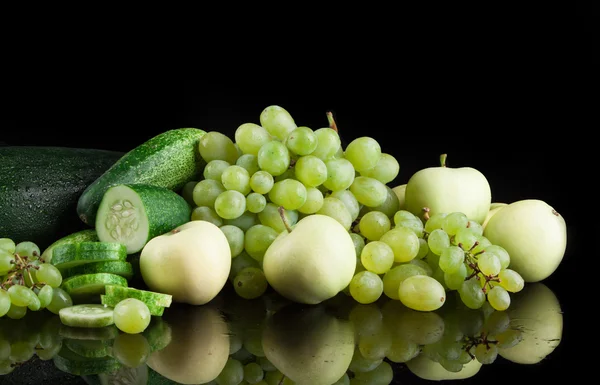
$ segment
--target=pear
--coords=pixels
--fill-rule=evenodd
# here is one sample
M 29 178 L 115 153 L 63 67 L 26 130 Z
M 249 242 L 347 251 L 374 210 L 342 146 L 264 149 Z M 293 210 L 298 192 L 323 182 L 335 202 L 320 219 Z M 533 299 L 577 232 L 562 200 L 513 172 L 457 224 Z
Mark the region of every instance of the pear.
M 446 153 L 440 157 L 441 166 L 422 169 L 413 174 L 407 183 L 405 193 L 405 205 L 407 210 L 423 219 L 426 218 L 424 208 L 429 208 L 429 216 L 438 213 L 462 212 L 470 219 L 482 225 L 489 211 L 491 202 L 491 190 L 488 180 L 479 170 L 469 167 L 451 168 L 446 166 Z
M 496 214 L 499 210 L 508 205 L 505 203 L 495 202 L 491 202 L 490 209 L 483 223 L 481 225 L 484 230 L 487 225 L 487 224 L 492 216 Z
M 267 359 L 282 373 L 298 385 L 329 385 L 334 383 L 346 373 L 350 365 L 355 349 L 355 332 L 352 322 L 340 319 L 329 313 L 325 304 L 314 306 L 304 306 L 296 303 L 292 303 L 267 318 L 262 335 L 262 346 Z
M 170 309 L 162 316 L 171 328 L 171 341 L 166 347 L 151 354 L 147 361 L 149 367 L 164 377 L 180 384 L 203 384 L 214 380 L 222 371 L 229 357 L 230 347 L 229 327 L 217 308 L 208 304 L 203 306 L 181 305 Z
M 559 266 L 564 256 L 567 242 L 567 235 L 565 219 L 552 207 L 544 201 L 537 199 L 526 199 L 511 203 L 500 210 L 489 220 L 483 234 L 493 244 L 501 246 L 509 253 L 510 259 L 509 268 L 518 272 L 526 282 L 538 282 L 550 276 Z
M 472 377 L 478 373 L 482 366 L 475 358 L 463 366 L 463 369 L 458 372 L 452 372 L 447 370 L 439 363 L 432 360 L 424 354 L 419 354 L 418 356 L 408 361 L 406 365 L 411 372 L 421 379 L 432 381 L 440 381 L 466 379 Z
M 392 188 L 392 190 L 396 195 L 398 199 L 398 202 L 399 210 L 404 210 L 405 208 L 405 199 L 406 185 L 408 184 L 402 184 Z
M 336 220 L 330 216 L 319 214 L 314 214 L 302 218 L 292 228 L 288 227 L 279 234 L 266 251 L 263 261 L 263 271 L 270 286 L 281 295 L 295 302 L 307 304 L 317 304 L 335 296 L 348 286 L 353 277 L 356 266 L 356 253 L 353 241 L 348 231 Z M 285 217 L 281 216 L 285 224 Z
M 509 316 L 511 327 L 522 331 L 522 340 L 512 347 L 499 350 L 499 355 L 508 360 L 520 364 L 536 364 L 540 362 L 555 350 L 562 338 L 563 324 L 563 317 L 560 304 L 557 297 L 545 284 L 539 282 L 526 285 L 521 292 L 512 295 L 510 307 L 506 310 Z

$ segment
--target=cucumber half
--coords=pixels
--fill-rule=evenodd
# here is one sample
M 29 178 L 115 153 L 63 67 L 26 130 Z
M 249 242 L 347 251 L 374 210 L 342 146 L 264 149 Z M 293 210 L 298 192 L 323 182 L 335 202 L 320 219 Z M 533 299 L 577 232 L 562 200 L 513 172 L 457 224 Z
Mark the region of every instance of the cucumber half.
M 106 261 L 104 262 L 98 262 L 83 264 L 66 270 L 63 274 L 64 279 L 74 276 L 84 274 L 107 273 L 118 275 L 123 277 L 128 280 L 132 278 L 133 274 L 133 267 L 131 263 L 126 261 Z
M 73 327 L 96 328 L 108 326 L 114 324 L 113 315 L 113 309 L 114 308 L 99 304 L 80 304 L 62 308 L 59 312 L 59 316 L 61 321 L 64 325 Z
M 114 242 L 92 242 L 88 241 L 87 242 L 60 244 L 56 246 L 53 250 L 51 263 L 61 271 L 61 273 L 69 269 L 89 263 L 113 261 L 125 261 L 127 257 L 126 247 L 122 244 Z
M 166 188 L 142 184 L 119 184 L 111 187 L 106 190 L 100 203 L 96 217 L 95 227 L 100 241 L 123 243 L 126 247 L 128 255 L 139 252 L 149 240 L 156 236 L 166 233 L 183 224 L 190 221 L 191 215 L 191 207 L 183 197 L 175 192 Z
M 111 296 L 104 295 L 100 295 L 101 304 L 109 306 L 114 308 L 118 303 L 125 299 L 129 298 L 131 297 L 127 297 L 118 295 L 109 295 Z M 154 303 L 144 302 L 147 306 L 152 316 L 163 316 L 165 307 L 159 306 Z
M 105 289 L 105 297 L 113 297 L 125 299 L 128 298 L 135 298 L 149 305 L 165 307 L 170 307 L 172 300 L 172 295 L 164 293 L 161 293 L 116 285 L 107 285 Z
M 61 288 L 64 290 L 74 299 L 77 297 L 87 297 L 104 294 L 106 285 L 117 285 L 126 287 L 128 283 L 127 279 L 119 275 L 107 273 L 96 273 L 94 274 L 84 274 L 71 277 L 62 281 Z

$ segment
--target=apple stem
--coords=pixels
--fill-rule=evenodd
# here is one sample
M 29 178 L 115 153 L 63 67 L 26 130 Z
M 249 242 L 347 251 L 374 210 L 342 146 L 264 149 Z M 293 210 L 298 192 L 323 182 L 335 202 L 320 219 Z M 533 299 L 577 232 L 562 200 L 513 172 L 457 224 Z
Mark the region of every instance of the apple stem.
M 326 113 L 330 128 L 337 132 L 339 132 L 337 126 L 337 125 L 334 119 L 333 114 L 331 111 L 327 111 Z
M 285 214 L 285 209 L 282 207 L 284 206 L 279 206 L 278 209 L 278 211 L 283 222 L 285 227 L 290 234 L 292 230 L 292 229 L 290 226 Z
M 441 154 L 440 157 L 440 163 L 441 167 L 446 167 L 446 164 L 447 154 Z
M 430 219 L 430 214 L 429 216 L 430 209 L 427 207 L 425 207 L 421 210 L 425 213 L 424 214 L 423 216 L 426 221 Z

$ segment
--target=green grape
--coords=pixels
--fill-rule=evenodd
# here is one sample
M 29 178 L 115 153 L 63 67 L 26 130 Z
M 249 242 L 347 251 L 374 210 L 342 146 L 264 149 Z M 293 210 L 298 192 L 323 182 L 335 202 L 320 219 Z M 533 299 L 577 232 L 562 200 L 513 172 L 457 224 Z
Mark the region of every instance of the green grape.
M 333 191 L 329 196 L 336 198 L 342 201 L 350 214 L 352 221 L 355 221 L 358 217 L 360 210 L 360 205 L 355 196 L 350 191 L 346 189 L 347 190 Z
M 444 271 L 444 282 L 449 289 L 454 290 L 459 290 L 461 287 L 467 276 L 467 268 L 465 264 L 461 263 L 458 268 L 458 269 L 450 273 Z
M 439 362 L 439 363 L 443 368 L 452 373 L 457 373 L 463 370 L 463 364 L 457 360 L 452 360 L 444 358 L 442 358 Z
M 52 302 L 53 287 L 49 285 L 45 285 L 37 292 L 37 296 L 40 302 L 40 308 L 45 308 Z
M 71 297 L 64 289 L 60 288 L 53 288 L 52 299 L 50 303 L 46 307 L 49 311 L 55 314 L 59 313 L 60 309 L 71 306 L 73 305 L 73 301 Z
M 195 186 L 192 193 L 193 200 L 196 206 L 205 206 L 213 208 L 217 197 L 223 192 L 227 190 L 226 189 L 221 182 L 216 180 L 210 179 L 205 179 L 198 182 Z
M 245 154 L 257 155 L 261 146 L 272 140 L 271 136 L 265 128 L 255 123 L 243 123 L 235 130 L 234 137 L 235 143 L 239 146 L 240 150 Z
M 464 213 L 460 212 L 452 212 L 447 215 L 442 222 L 442 228 L 448 235 L 453 236 L 461 229 L 467 228 L 467 225 L 469 221 L 467 217 Z
M 377 367 L 370 371 L 364 372 L 360 372 L 356 373 L 355 377 L 351 382 L 352 385 L 387 385 L 392 383 L 394 377 L 394 373 L 391 366 L 388 362 L 382 361 Z
M 268 286 L 268 284 L 264 273 L 262 269 L 254 267 L 246 267 L 237 274 L 234 279 L 233 284 L 235 292 L 241 297 L 247 299 L 254 299 L 259 297 L 264 294 Z
M 251 190 L 250 183 L 249 185 L 250 176 L 247 170 L 240 166 L 236 165 L 232 165 L 223 170 L 221 178 L 221 182 L 225 189 L 230 190 L 241 192 L 244 196 L 248 194 Z
M 388 190 L 387 192 L 386 185 L 373 178 L 363 176 L 355 177 L 349 189 L 354 195 L 359 203 L 369 207 L 374 207 L 383 204 L 387 198 Z
M 396 363 L 404 363 L 409 361 L 414 358 L 420 353 L 420 349 L 419 345 L 407 339 L 397 335 L 393 335 L 392 338 L 391 345 L 385 357 L 390 361 Z
M 458 271 L 461 266 L 464 266 L 465 253 L 460 247 L 456 246 L 450 245 L 442 251 L 440 255 L 439 262 L 439 266 L 444 273 L 452 274 L 457 271 Z
M 220 374 L 216 377 L 215 382 L 219 385 L 237 385 L 244 380 L 244 367 L 241 361 L 230 357 L 227 361 L 225 365 Z
M 0 251 L 4 250 L 12 254 L 14 254 L 16 249 L 16 245 L 14 241 L 12 239 L 8 238 L 0 238 Z
M 428 241 L 422 238 L 419 238 L 419 250 L 417 255 L 414 260 L 419 260 L 423 259 L 427 255 L 429 251 L 429 247 L 427 242 Z
M 472 248 L 471 253 L 476 254 L 482 253 L 487 247 L 492 245 L 492 244 L 486 237 L 482 236 L 479 236 L 477 240 L 477 244 L 476 246 Z
M 131 368 L 136 368 L 146 363 L 152 352 L 152 349 L 146 337 L 142 334 L 119 333 L 114 339 L 112 343 L 112 354 L 114 358 L 126 367 Z
M 456 245 L 460 247 L 464 250 L 467 251 L 471 250 L 474 246 L 478 238 L 478 236 L 467 228 L 462 228 L 457 231 L 452 242 Z
M 405 279 L 414 275 L 428 275 L 425 269 L 419 266 L 409 263 L 405 264 L 401 264 L 393 267 L 388 271 L 387 271 L 383 277 L 383 292 L 388 297 L 395 300 L 399 300 L 399 289 L 400 285 Z
M 383 292 L 383 283 L 381 278 L 375 273 L 368 271 L 362 271 L 355 274 L 349 285 L 350 294 L 356 301 L 362 304 L 367 304 L 372 303 L 378 300 Z
M 485 318 L 485 322 L 482 328 L 481 332 L 486 334 L 489 336 L 494 336 L 503 332 L 507 330 L 511 325 L 511 321 L 509 316 L 507 312 L 495 310 L 489 302 L 485 304 L 487 304 L 491 310 L 490 314 Z M 482 305 L 482 312 L 484 311 L 484 307 Z
M 366 270 L 370 271 L 377 274 L 385 274 L 390 270 L 394 262 L 394 256 L 393 251 L 390 246 L 383 242 L 379 241 L 373 241 L 366 244 L 363 248 L 360 255 L 362 265 L 364 266 Z
M 264 371 L 262 367 L 258 363 L 254 362 L 250 362 L 244 366 L 244 379 L 247 383 L 251 384 L 255 384 L 263 380 L 264 376 Z
M 0 318 L 4 316 L 9 310 L 11 306 L 11 301 L 9 293 L 5 290 L 1 288 L 0 289 Z
M 414 310 L 421 311 L 431 311 L 439 309 L 446 302 L 446 295 L 445 290 L 441 283 L 435 279 L 426 275 L 413 275 L 406 278 L 400 283 L 398 296 L 400 301 L 406 306 Z
M 234 219 L 242 215 L 246 210 L 246 199 L 243 193 L 235 190 L 228 190 L 223 192 L 216 198 L 215 203 L 215 210 L 218 215 L 224 219 Z
M 7 291 L 10 296 L 11 304 L 21 307 L 26 307 L 34 300 L 35 294 L 32 290 L 24 286 L 19 284 L 15 284 L 10 287 Z
M 295 382 L 290 379 L 284 375 L 281 371 L 277 370 L 269 372 L 267 372 L 263 381 L 260 382 L 266 382 L 266 385 L 296 385 Z
M 38 297 L 35 293 L 34 294 L 31 298 L 31 300 L 27 307 L 28 309 L 32 311 L 36 311 L 40 310 L 41 306 L 41 302 Z
M 38 269 L 34 270 L 38 283 L 44 283 L 54 288 L 59 287 L 62 282 L 62 275 L 60 271 L 53 265 L 49 263 L 44 263 L 39 265 Z
M 484 235 L 483 234 L 483 229 L 482 225 L 477 222 L 470 220 L 469 220 L 467 225 L 466 228 L 474 234 L 478 236 Z
M 297 126 L 289 112 L 280 106 L 275 105 L 271 105 L 262 110 L 260 117 L 260 125 L 265 128 L 268 133 L 273 137 L 283 142 L 289 134 L 297 128 Z
M 487 299 L 490 304 L 495 310 L 499 311 L 503 311 L 507 309 L 510 305 L 511 299 L 509 294 L 507 290 L 500 286 L 494 286 L 487 294 Z
M 267 201 L 264 195 L 254 192 L 250 192 L 246 197 L 246 206 L 247 210 L 253 213 L 259 213 L 266 207 Z
M 498 348 L 503 349 L 508 349 L 515 346 L 523 340 L 523 332 L 520 330 L 511 328 L 495 335 L 495 340 L 496 338 Z
M 317 188 L 313 187 L 306 187 L 307 195 L 305 203 L 296 210 L 303 214 L 314 214 L 323 207 L 324 198 L 323 193 Z
M 297 179 L 295 172 L 296 172 L 295 167 L 291 166 L 285 172 L 279 175 L 274 177 L 274 182 L 276 182 L 288 179 Z
M 271 189 L 274 184 L 274 179 L 272 175 L 266 171 L 261 170 L 254 173 L 251 177 L 249 182 L 250 186 L 253 191 L 263 195 L 268 193 Z
M 273 188 L 269 191 L 268 196 L 271 202 L 288 210 L 296 210 L 302 206 L 306 202 L 307 194 L 306 186 L 298 180 L 290 179 L 286 179 L 281 181 L 275 182 Z
M 381 212 L 377 211 L 371 211 L 362 216 L 359 222 L 359 228 L 360 232 L 364 237 L 370 241 L 376 241 L 380 239 L 386 232 L 390 230 L 391 226 L 391 222 L 388 216 Z
M 405 210 L 397 210 L 393 217 L 393 221 L 396 226 L 400 226 L 405 227 L 410 229 L 420 238 L 422 238 L 424 233 L 424 226 L 422 221 L 417 217 L 413 214 Z
M 509 292 L 515 293 L 521 291 L 524 287 L 524 280 L 519 273 L 511 269 L 502 269 L 498 275 L 499 281 L 499 285 Z
M 391 340 L 392 335 L 391 330 L 386 327 L 382 327 L 373 333 L 361 334 L 358 339 L 358 348 L 364 358 L 374 360 L 379 359 L 383 359 L 386 357 L 387 353 L 391 346 L 392 341 Z
M 317 138 L 317 148 L 310 154 L 319 158 L 324 161 L 326 161 L 334 157 L 337 152 L 341 149 L 341 140 L 339 136 L 338 132 L 331 128 L 327 127 L 323 127 L 318 129 L 313 132 Z
M 279 234 L 275 229 L 266 225 L 258 224 L 248 229 L 245 234 L 244 243 L 244 249 L 250 256 L 260 262 L 261 262 L 267 249 Z
M 431 277 L 438 281 L 444 288 L 444 289 L 451 290 L 446 286 L 445 285 L 445 278 L 444 276 L 445 274 L 438 265 L 434 270 L 433 268 L 433 272 L 431 276 Z
M 223 218 L 221 218 L 213 208 L 206 206 L 198 206 L 193 209 L 190 217 L 191 221 L 201 220 L 209 222 L 219 227 L 223 225 Z
M 28 310 L 27 306 L 18 306 L 13 303 L 5 315 L 7 318 L 14 319 L 22 319 L 27 314 L 27 310 Z
M 277 369 L 270 360 L 265 357 L 258 357 L 257 356 L 256 361 L 261 367 L 265 372 L 276 371 Z
M 363 176 L 366 176 L 374 178 L 385 184 L 392 182 L 399 174 L 400 166 L 396 158 L 392 155 L 385 153 L 381 153 L 379 160 L 375 166 L 371 168 L 364 170 L 359 173 Z
M 143 332 L 148 326 L 151 320 L 151 315 L 147 305 L 139 299 L 133 298 L 126 298 L 115 305 L 113 310 L 114 314 L 114 325 L 120 330 L 126 333 L 135 334 Z
M 3 250 L 0 250 L 0 276 L 6 274 L 15 267 L 14 263 L 13 263 L 15 260 L 15 256 L 11 253 L 7 251 Z
M 355 374 L 360 373 L 365 373 L 373 370 L 380 365 L 384 361 L 381 358 L 377 359 L 369 359 L 363 356 L 360 350 L 357 346 L 353 355 L 349 366 L 349 370 Z
M 500 262 L 501 269 L 507 269 L 510 263 L 510 258 L 508 252 L 502 247 L 498 245 L 490 245 L 485 248 L 485 253 L 487 253 L 492 254 L 496 256 Z
M 498 354 L 498 347 L 494 344 L 488 344 L 486 347 L 486 344 L 478 344 L 475 348 L 474 357 L 482 364 L 489 364 L 493 363 L 496 359 Z
M 333 197 L 329 196 L 325 198 L 324 197 L 322 207 L 315 213 L 318 214 L 329 216 L 333 218 L 341 224 L 346 230 L 350 230 L 352 224 L 352 220 L 350 214 L 342 201 Z
M 436 213 L 432 215 L 431 215 L 427 221 L 425 222 L 424 227 L 425 232 L 430 233 L 437 229 L 441 229 L 444 218 L 448 215 L 445 213 Z
M 477 279 L 471 277 L 471 279 L 464 281 L 461 286 L 458 290 L 460 297 L 461 301 L 469 308 L 474 309 L 479 309 L 484 303 L 486 299 L 485 295 Z
M 366 136 L 357 138 L 351 141 L 346 148 L 344 154 L 345 158 L 351 162 L 356 170 L 360 173 L 375 167 L 379 161 L 382 153 L 380 145 L 375 139 Z
M 262 329 L 259 327 L 251 327 L 246 330 L 244 334 L 243 345 L 244 349 L 250 353 L 250 360 L 254 360 L 258 357 L 265 356 L 262 344 Z M 248 363 L 245 359 L 242 363 Z
M 245 250 L 237 256 L 237 257 L 233 259 L 231 263 L 231 267 L 229 277 L 229 279 L 232 283 L 234 279 L 240 271 L 247 267 L 255 267 L 259 268 L 260 266 L 259 262 L 255 259 L 250 256 Z
M 350 385 L 350 379 L 348 373 L 345 373 L 343 376 L 334 383 L 330 385 Z
M 317 136 L 311 128 L 304 126 L 300 126 L 302 127 L 298 127 L 289 133 L 285 140 L 285 143 L 287 147 L 291 152 L 300 156 L 304 156 L 310 154 L 317 148 L 318 142 Z
M 268 172 L 273 176 L 277 176 L 282 174 L 289 168 L 291 159 L 289 151 L 285 145 L 278 141 L 272 141 L 264 144 L 260 149 L 257 156 L 260 169 Z
M 324 161 L 317 157 L 312 155 L 308 155 L 302 156 L 296 161 L 294 167 L 296 179 L 308 187 L 316 187 L 322 184 L 328 178 L 327 167 Z
M 286 230 L 284 223 L 279 210 L 278 206 L 271 202 L 268 202 L 264 209 L 258 214 L 259 223 L 268 226 L 274 229 L 279 233 Z M 298 210 L 285 210 L 284 215 L 289 225 L 292 226 L 298 221 Z
M 437 255 L 441 255 L 444 249 L 448 248 L 450 245 L 450 239 L 448 234 L 444 230 L 440 228 L 441 229 L 436 229 L 431 232 L 428 237 L 428 245 L 430 250 Z
M 248 173 L 250 177 L 255 173 L 260 170 L 258 163 L 258 159 L 257 155 L 249 154 L 243 154 L 236 160 L 236 165 L 245 168 Z
M 195 206 L 195 203 L 193 199 L 193 191 L 198 181 L 190 181 L 186 183 L 182 189 L 181 194 L 182 196 L 191 207 Z
M 398 227 L 391 229 L 381 236 L 379 240 L 388 244 L 394 252 L 395 262 L 399 263 L 408 262 L 416 257 L 419 251 L 420 246 L 419 239 L 413 231 L 407 228 L 401 227 Z
M 30 259 L 37 259 L 41 254 L 39 247 L 34 242 L 28 241 L 24 241 L 16 244 L 14 253 L 22 257 L 27 257 Z
M 360 258 L 363 249 L 365 245 L 365 239 L 362 235 L 352 232 L 350 232 L 350 236 L 353 242 L 355 249 L 357 258 Z
M 433 270 L 425 260 L 415 258 L 408 262 L 408 264 L 412 264 L 417 266 L 421 268 L 425 271 L 427 276 L 432 276 L 433 272 Z
M 238 256 L 244 249 L 244 239 L 245 235 L 244 231 L 240 228 L 236 226 L 230 225 L 219 226 L 221 230 L 227 238 L 230 248 L 231 252 L 231 257 L 234 258 Z
M 354 180 L 355 176 L 355 171 L 350 161 L 344 158 L 334 158 L 326 161 L 325 163 L 327 171 L 327 178 L 322 184 L 328 189 L 332 191 L 341 191 L 349 188 Z
M 218 131 L 209 131 L 200 138 L 198 147 L 200 155 L 205 162 L 209 162 L 216 159 L 226 161 L 231 164 L 234 164 L 239 156 L 238 150 L 233 141 L 229 137 Z
M 393 219 L 394 214 L 399 210 L 400 204 L 398 197 L 394 191 L 390 187 L 386 185 L 387 196 L 384 202 L 377 206 L 371 207 L 363 206 L 368 211 L 380 211 L 387 215 L 391 219 Z M 422 221 L 421 224 L 422 227 Z
M 232 225 L 238 227 L 244 231 L 245 231 L 252 226 L 259 223 L 259 220 L 257 214 L 246 211 L 240 216 L 236 218 L 232 219 L 223 219 L 223 225 Z
M 204 179 L 210 179 L 214 180 L 221 181 L 222 172 L 228 167 L 232 165 L 224 160 L 216 159 L 212 160 L 206 164 L 203 171 L 203 175 Z
M 495 254 L 487 253 L 489 252 L 484 252 L 478 256 L 477 264 L 481 272 L 487 276 L 494 276 L 498 275 L 501 270 L 501 266 L 500 262 L 498 258 Z

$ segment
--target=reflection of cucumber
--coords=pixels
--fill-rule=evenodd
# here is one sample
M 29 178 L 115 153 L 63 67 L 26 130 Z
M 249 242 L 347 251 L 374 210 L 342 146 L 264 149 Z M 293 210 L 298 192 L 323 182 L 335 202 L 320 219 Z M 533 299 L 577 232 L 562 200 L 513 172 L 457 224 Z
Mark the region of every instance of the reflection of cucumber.
M 64 345 L 59 353 L 53 357 L 53 362 L 58 369 L 64 372 L 80 376 L 97 374 L 109 372 L 113 372 L 119 369 L 121 365 L 117 360 L 109 356 L 100 358 L 86 358 L 75 353 L 65 346 Z
M 70 339 L 64 339 L 63 342 L 70 350 L 84 357 L 91 358 L 99 358 L 109 356 L 111 352 L 111 348 L 112 340 L 92 340 Z
M 121 367 L 118 371 L 111 373 L 103 373 L 98 375 L 100 381 L 100 385 L 115 385 L 119 384 L 134 385 L 140 385 L 155 384 L 148 381 L 148 367 L 145 363 L 135 368 L 129 368 L 125 366 Z
M 106 297 L 114 296 L 126 298 L 136 298 L 147 304 L 151 304 L 164 307 L 170 307 L 172 300 L 172 296 L 168 294 L 150 291 L 115 285 L 107 285 L 105 289 L 106 293 Z
M 62 271 L 84 264 L 96 262 L 117 261 L 125 261 L 127 256 L 125 246 L 116 242 L 79 242 L 81 243 L 64 244 L 53 247 L 52 264 Z
M 57 246 L 65 244 L 72 244 L 89 241 L 93 242 L 98 240 L 98 238 L 95 229 L 86 229 L 68 235 L 54 242 L 43 251 L 41 258 L 47 263 L 51 263 L 53 253 L 53 249 Z
M 108 326 L 114 324 L 113 317 L 113 308 L 98 304 L 81 304 L 67 307 L 60 309 L 59 314 L 62 324 L 73 327 L 84 327 L 91 328 Z
M 125 296 L 115 295 L 109 295 L 111 296 L 104 295 L 100 295 L 100 300 L 101 304 L 109 306 L 114 308 L 118 303 L 125 299 L 130 298 Z M 159 306 L 153 303 L 146 303 L 151 315 L 154 316 L 163 316 L 165 307 Z
M 60 326 L 59 335 L 63 338 L 75 339 L 82 340 L 111 340 L 117 337 L 119 333 L 118 328 L 114 324 L 109 326 L 94 328 L 88 328 L 72 327 L 65 325 Z
M 126 261 L 108 261 L 104 262 L 98 262 L 88 263 L 71 268 L 63 272 L 63 279 L 65 279 L 76 275 L 102 273 L 108 273 L 121 276 L 129 280 L 133 275 L 133 268 L 132 264 Z
M 191 207 L 180 194 L 165 188 L 151 185 L 137 184 L 123 184 L 112 186 L 106 190 L 99 207 L 97 214 L 95 227 L 100 241 L 109 242 L 118 242 L 124 244 L 127 249 L 127 255 L 139 252 L 149 240 L 159 235 L 166 233 L 183 224 L 190 221 L 191 215 Z
M 128 285 L 128 281 L 123 277 L 118 275 L 107 273 L 98 273 L 94 274 L 86 274 L 69 277 L 62 282 L 61 287 L 64 290 L 72 297 L 76 297 L 96 295 L 104 294 L 106 285 L 122 286 L 126 287 Z

